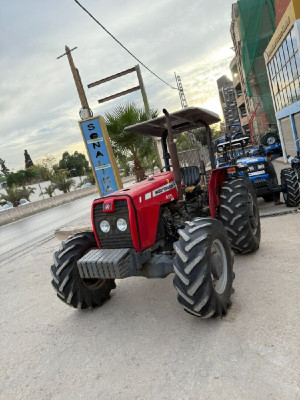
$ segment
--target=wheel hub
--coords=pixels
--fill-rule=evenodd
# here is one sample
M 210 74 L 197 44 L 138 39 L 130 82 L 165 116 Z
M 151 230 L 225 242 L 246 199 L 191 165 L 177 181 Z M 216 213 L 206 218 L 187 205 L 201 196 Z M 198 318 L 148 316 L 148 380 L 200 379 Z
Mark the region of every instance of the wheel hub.
M 89 289 L 92 290 L 96 290 L 103 286 L 105 284 L 105 280 L 103 279 L 82 279 L 83 284 Z
M 273 145 L 275 143 L 276 139 L 274 137 L 271 137 L 267 138 L 267 144 L 269 145 Z
M 213 243 L 211 249 L 211 268 L 212 280 L 215 291 L 219 294 L 222 294 L 226 288 L 228 276 L 228 268 L 226 254 L 223 245 L 220 240 L 216 239 Z
M 252 233 L 255 235 L 257 231 L 258 225 L 258 212 L 257 207 L 253 200 L 252 196 L 249 192 L 248 194 L 248 211 L 251 229 Z

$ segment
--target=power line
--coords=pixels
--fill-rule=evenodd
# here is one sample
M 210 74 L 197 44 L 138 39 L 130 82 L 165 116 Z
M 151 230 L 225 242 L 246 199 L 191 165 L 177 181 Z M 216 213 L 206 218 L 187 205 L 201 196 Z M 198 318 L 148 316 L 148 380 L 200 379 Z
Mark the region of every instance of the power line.
M 106 32 L 125 50 L 135 59 L 145 68 L 152 74 L 161 81 L 171 88 L 175 90 L 177 90 L 178 89 L 174 87 L 165 81 L 161 78 L 155 73 L 151 70 L 141 61 L 131 52 L 114 36 L 91 14 L 87 9 L 80 4 L 78 0 L 73 0 L 96 22 L 105 32 Z

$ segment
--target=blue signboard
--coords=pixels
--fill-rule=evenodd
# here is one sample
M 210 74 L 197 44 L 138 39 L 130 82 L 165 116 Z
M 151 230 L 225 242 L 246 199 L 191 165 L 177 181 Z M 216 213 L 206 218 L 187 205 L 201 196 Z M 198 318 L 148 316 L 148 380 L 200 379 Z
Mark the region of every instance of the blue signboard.
M 99 116 L 82 121 L 79 122 L 82 134 L 96 180 L 99 190 L 100 196 L 106 196 L 122 188 L 122 183 L 117 166 L 107 131 L 105 122 L 103 117 Z

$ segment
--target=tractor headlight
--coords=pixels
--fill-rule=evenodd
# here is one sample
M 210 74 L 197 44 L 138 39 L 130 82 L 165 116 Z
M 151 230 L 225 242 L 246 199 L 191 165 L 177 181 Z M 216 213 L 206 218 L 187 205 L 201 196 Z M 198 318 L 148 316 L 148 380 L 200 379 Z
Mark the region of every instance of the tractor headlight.
M 105 233 L 109 232 L 110 228 L 110 225 L 108 221 L 104 220 L 102 222 L 101 220 L 100 227 L 101 231 L 104 233 Z
M 223 146 L 218 146 L 217 149 L 217 150 L 220 154 L 223 150 Z
M 262 170 L 266 167 L 262 164 L 258 164 L 257 166 L 258 170 Z
M 122 232 L 124 232 L 127 228 L 127 222 L 123 219 L 121 218 L 117 220 L 117 228 Z
M 254 166 L 251 165 L 249 166 L 248 167 L 249 172 L 253 172 L 254 170 Z

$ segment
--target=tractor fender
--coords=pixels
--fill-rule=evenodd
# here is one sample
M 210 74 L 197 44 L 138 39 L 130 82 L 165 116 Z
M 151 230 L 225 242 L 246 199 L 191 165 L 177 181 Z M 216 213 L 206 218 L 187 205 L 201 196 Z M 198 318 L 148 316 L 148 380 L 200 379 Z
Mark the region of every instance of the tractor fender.
M 229 167 L 223 167 L 225 168 L 220 168 L 212 170 L 210 177 L 208 189 L 209 197 L 209 201 L 210 213 L 212 218 L 216 219 L 216 211 L 218 206 L 220 206 L 220 196 L 223 183 L 227 178 L 228 176 L 228 171 L 227 171 Z

